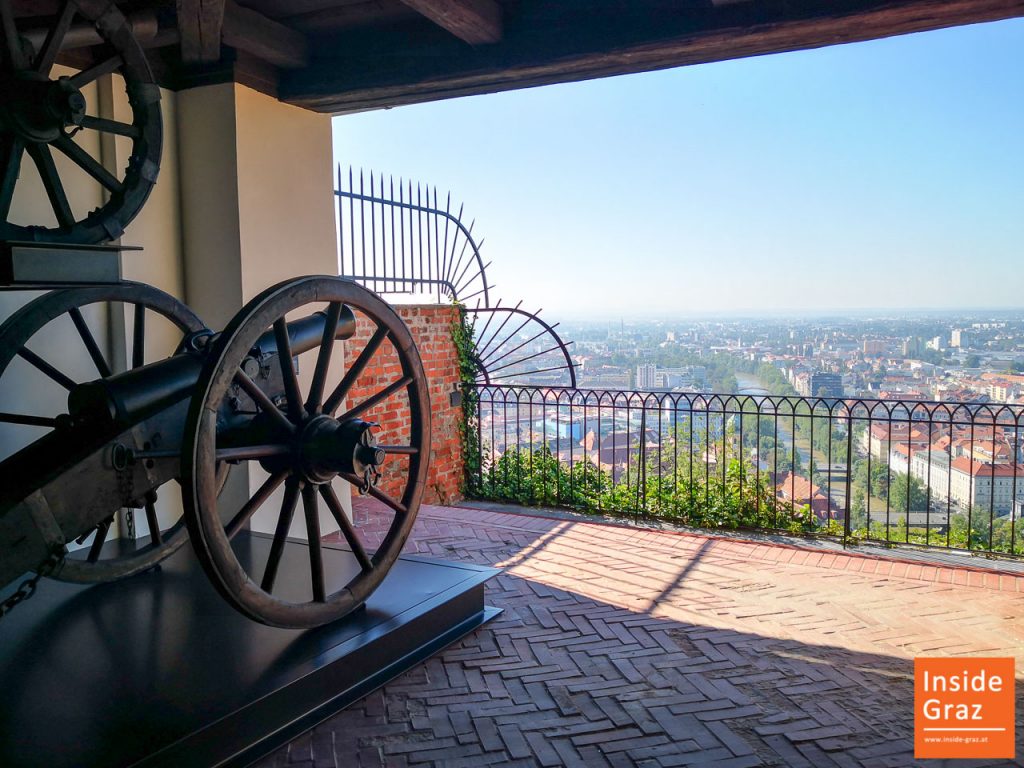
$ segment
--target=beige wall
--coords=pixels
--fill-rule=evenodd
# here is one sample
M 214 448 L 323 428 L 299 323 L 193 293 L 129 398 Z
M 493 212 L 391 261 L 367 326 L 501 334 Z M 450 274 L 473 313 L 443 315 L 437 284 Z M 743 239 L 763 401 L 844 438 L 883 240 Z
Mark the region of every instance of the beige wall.
M 243 265 L 242 295 L 248 299 L 269 285 L 302 274 L 338 274 L 332 171 L 331 119 L 326 116 L 286 105 L 250 89 L 235 85 L 239 167 L 238 177 Z
M 181 188 L 184 235 L 185 290 L 190 304 L 211 327 L 221 328 L 242 304 L 270 285 L 301 274 L 338 274 L 333 204 L 331 130 L 330 118 L 292 107 L 237 84 L 222 84 L 186 91 L 179 95 L 179 128 L 181 145 L 189 150 L 181 154 Z
M 179 94 L 177 118 L 178 138 L 181 146 L 189 148 L 179 158 L 182 235 L 182 259 L 186 300 L 211 328 L 221 329 L 243 303 L 241 285 L 241 248 L 235 128 L 234 90 L 229 84 L 195 89 Z

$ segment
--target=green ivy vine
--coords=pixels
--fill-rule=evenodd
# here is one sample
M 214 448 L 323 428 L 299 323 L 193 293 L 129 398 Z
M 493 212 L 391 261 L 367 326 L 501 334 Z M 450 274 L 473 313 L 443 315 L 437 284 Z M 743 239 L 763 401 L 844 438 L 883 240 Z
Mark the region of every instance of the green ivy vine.
M 480 369 L 480 364 L 475 354 L 474 337 L 474 323 L 470 321 L 464 305 L 455 302 L 457 317 L 451 326 L 451 335 L 458 357 L 458 371 L 461 394 L 462 417 L 459 422 L 460 439 L 464 470 L 462 491 L 465 496 L 472 497 L 478 495 L 481 460 L 481 448 L 477 409 L 479 397 L 476 387 L 477 375 Z

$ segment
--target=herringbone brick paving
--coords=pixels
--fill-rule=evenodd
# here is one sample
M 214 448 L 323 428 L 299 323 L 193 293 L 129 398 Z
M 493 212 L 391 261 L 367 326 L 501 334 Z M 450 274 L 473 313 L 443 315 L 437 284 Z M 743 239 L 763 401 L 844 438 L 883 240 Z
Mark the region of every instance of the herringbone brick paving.
M 260 763 L 262 767 L 335 768 L 382 766 L 716 766 L 738 768 L 757 766 L 900 768 L 913 765 L 912 658 L 918 655 L 991 655 L 1024 658 L 1024 596 L 1005 582 L 935 569 L 704 537 L 457 508 L 423 507 L 407 551 L 505 568 L 488 586 L 488 602 L 505 610 L 498 619 L 330 719 Z M 357 512 L 370 539 L 375 532 L 373 509 L 367 506 Z M 1020 762 L 947 761 L 955 766 L 1018 765 Z M 1017 704 L 1018 734 L 1023 733 L 1024 708 Z

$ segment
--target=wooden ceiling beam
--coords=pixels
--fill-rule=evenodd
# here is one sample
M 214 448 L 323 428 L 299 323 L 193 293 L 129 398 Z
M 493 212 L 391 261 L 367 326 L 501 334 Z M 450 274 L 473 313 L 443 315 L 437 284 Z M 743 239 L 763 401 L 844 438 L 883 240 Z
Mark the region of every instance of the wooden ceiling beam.
M 368 29 L 357 36 L 336 35 L 319 40 L 317 66 L 287 74 L 280 83 L 279 98 L 305 108 L 337 114 L 472 95 L 875 39 L 896 35 L 1024 16 L 1024 0 L 802 0 L 798 2 L 749 2 L 720 5 L 689 3 L 618 4 L 618 8 L 636 9 L 615 16 L 580 18 L 576 12 L 547 25 L 527 13 L 567 6 L 522 0 L 514 29 L 508 19 L 505 40 L 499 45 L 471 48 L 455 44 L 411 45 L 405 40 L 374 37 Z
M 413 9 L 465 42 L 473 45 L 492 44 L 501 40 L 503 32 L 502 9 L 495 0 L 400 0 L 407 6 Z
M 283 69 L 293 69 L 305 67 L 309 62 L 309 47 L 305 36 L 293 29 L 252 10 L 240 6 L 232 0 L 227 0 L 225 7 L 223 38 L 225 44 Z
M 222 31 L 225 12 L 225 0 L 176 0 L 177 20 L 180 39 L 182 61 L 189 64 L 217 62 L 220 58 Z

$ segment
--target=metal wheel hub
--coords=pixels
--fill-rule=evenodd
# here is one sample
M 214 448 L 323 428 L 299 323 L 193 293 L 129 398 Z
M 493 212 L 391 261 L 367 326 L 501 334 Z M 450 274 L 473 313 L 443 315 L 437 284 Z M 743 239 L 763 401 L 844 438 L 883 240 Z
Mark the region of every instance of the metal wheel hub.
M 65 76 L 52 81 L 44 75 L 28 71 L 23 71 L 4 81 L 0 88 L 0 104 L 3 104 L 3 124 L 27 142 L 40 143 L 50 143 L 59 138 L 67 127 L 80 125 L 85 115 L 87 102 L 80 90 Z
M 386 452 L 378 446 L 377 439 L 372 430 L 376 423 L 355 419 L 340 421 L 332 417 L 322 414 L 309 419 L 299 430 L 294 443 L 295 447 L 291 455 L 280 457 L 269 457 L 262 462 L 264 469 L 272 473 L 290 468 L 307 482 L 318 485 L 328 483 L 341 473 L 372 479 L 376 478 L 386 459 Z

